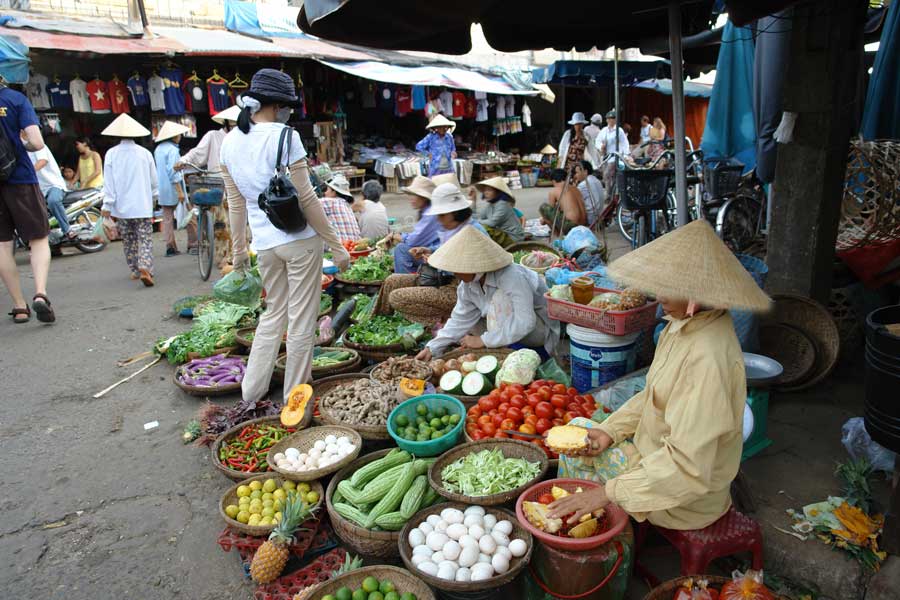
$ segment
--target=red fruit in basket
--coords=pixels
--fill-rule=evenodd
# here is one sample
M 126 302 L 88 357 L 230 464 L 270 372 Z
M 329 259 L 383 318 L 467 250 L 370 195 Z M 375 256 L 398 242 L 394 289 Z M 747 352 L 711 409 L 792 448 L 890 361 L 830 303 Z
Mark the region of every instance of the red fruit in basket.
M 573 387 L 568 387 L 566 391 L 567 395 L 571 397 L 574 397 L 578 395 L 578 390 Z
M 480 407 L 485 413 L 497 407 L 497 403 L 489 397 L 485 396 L 480 398 L 477 403 L 478 407 Z
M 553 407 L 563 408 L 567 405 L 569 401 L 567 396 L 558 394 L 555 394 L 550 397 L 550 402 Z
M 482 416 L 478 418 L 478 426 L 481 427 L 486 424 L 491 423 L 492 416 L 488 415 L 482 415 Z
M 537 389 L 537 393 L 542 401 L 549 401 L 553 393 L 549 386 L 543 386 Z
M 482 415 L 482 409 L 476 405 L 468 409 L 467 414 L 468 417 L 471 417 L 476 419 Z
M 491 422 L 495 427 L 499 428 L 505 418 L 505 414 L 502 414 L 498 412 L 496 414 L 492 414 Z
M 509 403 L 512 407 L 515 407 L 520 409 L 526 406 L 526 404 L 524 396 L 516 394 L 510 398 Z
M 562 419 L 563 418 L 560 417 L 552 419 L 551 424 L 552 422 L 552 426 L 559 426 L 564 424 Z
M 481 431 L 489 437 L 493 437 L 497 430 L 496 426 L 492 423 L 487 423 L 480 426 Z
M 563 384 L 557 383 L 552 386 L 552 393 L 555 394 L 563 394 L 563 395 L 567 394 L 567 387 Z
M 479 429 L 478 428 L 471 436 L 473 440 L 478 441 L 484 439 L 488 437 L 484 432 Z
M 542 504 L 547 505 L 551 504 L 554 500 L 552 494 L 548 493 L 544 493 L 538 497 L 537 501 Z
M 574 413 L 570 411 L 566 411 L 562 419 L 564 424 L 568 424 L 571 420 L 579 416 L 577 413 Z
M 535 427 L 529 424 L 525 423 L 519 427 L 519 432 L 527 434 L 536 434 L 536 430 Z
M 529 406 L 525 406 L 522 410 L 523 418 L 534 414 L 534 409 Z
M 553 409 L 553 405 L 548 402 L 540 402 L 534 407 L 535 413 L 539 418 L 550 418 L 554 414 Z
M 467 425 L 465 429 L 466 433 L 470 438 L 474 438 L 474 434 L 478 431 L 479 431 L 477 424 L 475 425 Z
M 519 384 L 511 384 L 513 385 L 509 385 L 509 390 L 514 394 L 524 394 L 525 392 L 525 388 L 523 385 Z
M 509 390 L 504 390 L 500 392 L 499 397 L 499 401 L 502 402 L 509 402 L 510 398 L 512 394 L 510 394 Z
M 545 418 L 537 419 L 537 423 L 535 424 L 535 428 L 538 434 L 542 434 L 551 428 L 553 425 L 549 419 Z
M 517 430 L 517 425 L 512 419 L 506 418 L 501 422 L 500 429 L 503 430 Z
M 496 438 L 510 438 L 509 434 L 506 433 L 498 429 L 494 435 L 493 437 Z
M 562 418 L 565 412 L 563 408 L 554 408 L 554 417 L 557 419 L 562 419 Z
M 531 427 L 536 427 L 537 421 L 538 421 L 538 417 L 537 416 L 532 414 L 525 417 L 524 422 L 524 423 L 533 426 Z
M 522 410 L 518 407 L 512 406 L 507 410 L 506 415 L 507 418 L 512 420 L 515 423 L 523 423 L 524 417 Z

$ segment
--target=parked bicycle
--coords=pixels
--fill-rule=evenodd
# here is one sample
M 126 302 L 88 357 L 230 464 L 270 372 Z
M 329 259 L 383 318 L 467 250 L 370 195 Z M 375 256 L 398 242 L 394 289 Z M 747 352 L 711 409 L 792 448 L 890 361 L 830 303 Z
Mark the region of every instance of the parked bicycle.
M 197 218 L 198 252 L 198 262 L 201 279 L 207 281 L 213 269 L 215 253 L 215 236 L 216 220 L 213 209 L 222 204 L 224 196 L 224 182 L 220 176 L 210 175 L 207 171 L 187 162 L 191 170 L 185 172 L 185 180 L 187 184 L 190 201 L 194 207 L 194 213 Z
M 700 214 L 714 226 L 717 234 L 732 251 L 738 253 L 747 253 L 764 235 L 767 200 L 762 185 L 755 176 L 755 170 L 743 174 L 744 165 L 734 160 L 716 158 L 704 161 L 703 175 L 702 201 L 700 205 Z

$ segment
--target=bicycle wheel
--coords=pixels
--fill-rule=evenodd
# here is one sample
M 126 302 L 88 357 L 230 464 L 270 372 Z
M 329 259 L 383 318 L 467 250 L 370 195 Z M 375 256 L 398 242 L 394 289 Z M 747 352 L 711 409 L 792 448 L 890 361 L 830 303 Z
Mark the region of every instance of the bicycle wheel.
M 214 256 L 214 221 L 207 210 L 201 209 L 199 213 L 198 234 L 198 260 L 200 273 L 202 280 L 207 281 L 212 271 Z
M 633 241 L 632 232 L 634 221 L 631 211 L 625 210 L 620 202 L 617 209 L 617 220 L 619 229 L 624 238 L 630 242 Z
M 71 228 L 76 230 L 76 234 L 80 236 L 83 233 L 88 233 L 92 231 L 95 224 L 101 217 L 101 213 L 93 208 L 84 212 L 78 216 Z M 77 249 L 83 253 L 93 253 L 101 251 L 106 247 L 105 243 L 94 241 L 96 240 L 79 238 L 75 245 Z
M 717 224 L 717 232 L 724 243 L 735 253 L 744 253 L 752 246 L 755 241 L 760 227 L 761 205 L 757 199 L 749 196 L 737 196 L 730 202 L 723 206 Z

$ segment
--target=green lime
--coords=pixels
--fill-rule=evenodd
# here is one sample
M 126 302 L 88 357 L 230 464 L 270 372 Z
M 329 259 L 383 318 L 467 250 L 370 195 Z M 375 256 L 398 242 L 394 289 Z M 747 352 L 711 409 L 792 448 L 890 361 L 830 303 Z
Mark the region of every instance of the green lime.
M 447 415 L 445 415 L 440 418 L 442 424 L 444 425 L 448 425 L 450 422 L 450 417 Z
M 461 418 L 459 414 L 452 414 L 454 415 L 449 415 L 449 422 L 451 425 L 455 425 L 459 423 L 461 420 Z
M 352 591 L 347 587 L 346 586 L 339 588 L 336 592 L 334 596 L 335 600 L 352 600 Z
M 379 590 L 382 594 L 386 594 L 395 590 L 394 584 L 389 580 L 384 580 L 380 582 Z
M 409 439 L 414 439 L 418 432 L 416 428 L 411 426 L 407 426 L 405 430 L 406 436 Z
M 367 600 L 368 594 L 362 589 L 358 589 L 353 592 L 351 600 Z
M 405 414 L 401 414 L 396 417 L 395 422 L 398 427 L 405 427 L 409 425 L 409 419 Z
M 439 407 L 433 412 L 435 412 L 435 416 L 439 417 L 439 418 L 444 416 L 447 415 L 447 410 L 443 407 Z
M 417 598 L 415 594 L 408 592 L 406 592 L 401 595 L 400 600 L 417 600 Z
M 427 422 L 424 416 L 417 416 L 415 420 L 417 426 Z
M 416 407 L 416 411 L 417 415 L 423 416 L 423 417 L 428 414 L 428 410 L 427 406 L 423 403 L 421 403 Z
M 384 598 L 383 594 L 379 591 L 372 591 L 368 596 L 367 600 L 384 600 Z
M 400 598 L 399 594 L 395 591 L 390 591 L 384 594 L 384 600 L 400 600 Z
M 421 433 L 416 436 L 416 441 L 420 442 L 427 441 L 431 439 L 429 435 L 425 435 L 424 433 Z
M 441 419 L 437 418 L 433 418 L 430 422 L 429 424 L 432 429 L 440 428 L 442 425 Z
M 336 597 L 330 594 L 326 594 L 328 595 L 323 596 L 321 600 L 337 600 Z M 350 600 L 350 598 L 348 595 L 348 600 Z
M 361 586 L 364 591 L 371 594 L 379 589 L 379 582 L 375 577 L 369 576 L 364 579 Z
M 434 431 L 431 436 L 431 439 L 434 440 L 441 438 L 445 433 L 441 431 Z

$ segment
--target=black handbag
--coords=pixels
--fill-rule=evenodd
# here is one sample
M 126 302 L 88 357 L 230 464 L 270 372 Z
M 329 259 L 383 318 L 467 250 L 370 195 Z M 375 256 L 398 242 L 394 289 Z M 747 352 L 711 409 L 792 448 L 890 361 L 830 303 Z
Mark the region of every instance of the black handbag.
M 276 228 L 289 233 L 300 231 L 307 226 L 307 221 L 300 205 L 297 191 L 290 178 L 290 172 L 286 163 L 289 159 L 293 128 L 286 126 L 282 131 L 279 138 L 279 145 L 276 159 L 275 174 L 270 180 L 266 189 L 259 195 L 258 202 L 260 208 Z M 283 162 L 284 153 L 288 158 Z
M 450 284 L 453 280 L 453 276 L 445 272 L 439 270 L 427 264 L 423 264 L 419 266 L 417 273 L 416 285 L 420 287 L 441 287 Z

